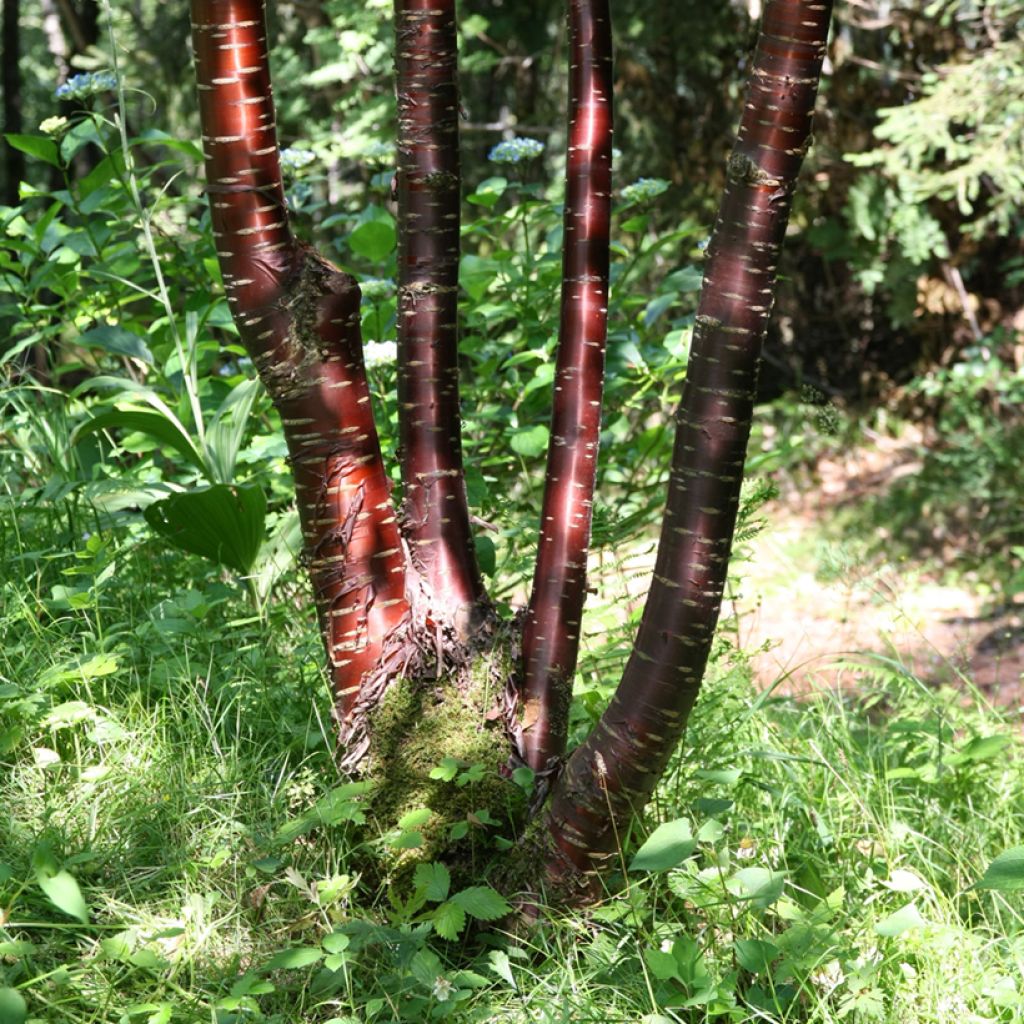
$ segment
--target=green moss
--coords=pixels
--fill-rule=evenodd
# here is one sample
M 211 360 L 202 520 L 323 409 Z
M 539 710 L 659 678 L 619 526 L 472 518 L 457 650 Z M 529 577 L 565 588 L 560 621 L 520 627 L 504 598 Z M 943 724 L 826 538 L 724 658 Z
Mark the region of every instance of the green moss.
M 423 861 L 444 859 L 457 877 L 461 869 L 478 873 L 496 851 L 496 837 L 512 839 L 525 811 L 526 798 L 521 789 L 500 772 L 509 760 L 509 743 L 501 716 L 494 714 L 501 697 L 497 681 L 507 678 L 510 656 L 499 648 L 480 654 L 470 666 L 439 679 L 401 679 L 391 686 L 373 716 L 366 774 L 379 784 L 367 809 L 376 831 L 393 837 L 391 852 L 385 852 L 380 866 L 389 875 Z M 451 839 L 453 825 L 466 834 Z

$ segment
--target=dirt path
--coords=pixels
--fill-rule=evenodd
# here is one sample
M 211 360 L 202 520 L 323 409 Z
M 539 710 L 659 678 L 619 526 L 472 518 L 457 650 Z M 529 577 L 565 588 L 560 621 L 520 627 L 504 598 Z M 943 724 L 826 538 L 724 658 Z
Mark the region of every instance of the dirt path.
M 769 526 L 748 545 L 749 557 L 740 567 L 741 580 L 735 606 L 740 614 L 740 639 L 745 650 L 767 647 L 755 657 L 755 671 L 761 684 L 770 685 L 783 676 L 789 690 L 836 684 L 849 669 L 850 655 L 870 651 L 898 661 L 923 680 L 966 688 L 969 679 L 997 704 L 1017 708 L 1024 704 L 1024 605 L 987 613 L 984 595 L 968 582 L 948 583 L 906 562 L 878 565 L 860 560 L 855 546 L 825 542 L 820 526 L 839 504 L 885 489 L 899 476 L 916 471 L 916 448 L 881 439 L 878 446 L 818 466 L 816 485 L 782 498 L 764 511 Z

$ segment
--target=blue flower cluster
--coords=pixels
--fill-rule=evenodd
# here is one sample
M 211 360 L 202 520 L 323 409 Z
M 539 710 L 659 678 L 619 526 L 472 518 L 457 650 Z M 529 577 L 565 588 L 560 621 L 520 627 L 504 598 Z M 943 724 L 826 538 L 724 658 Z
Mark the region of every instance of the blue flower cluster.
M 664 193 L 669 188 L 669 183 L 663 179 L 651 178 L 641 178 L 632 184 L 622 188 L 622 197 L 629 203 L 637 203 L 652 199 Z
M 544 144 L 537 140 L 523 137 L 504 141 L 494 146 L 487 157 L 493 162 L 514 164 L 535 158 L 541 154 L 545 148 Z
M 102 92 L 113 90 L 117 88 L 117 79 L 113 72 L 106 71 L 91 73 L 85 73 L 74 76 L 59 86 L 55 91 L 55 97 L 60 100 L 82 100 Z
M 311 164 L 316 158 L 315 154 L 310 151 L 291 148 L 286 148 L 280 151 L 280 160 L 282 168 L 288 171 L 295 172 Z

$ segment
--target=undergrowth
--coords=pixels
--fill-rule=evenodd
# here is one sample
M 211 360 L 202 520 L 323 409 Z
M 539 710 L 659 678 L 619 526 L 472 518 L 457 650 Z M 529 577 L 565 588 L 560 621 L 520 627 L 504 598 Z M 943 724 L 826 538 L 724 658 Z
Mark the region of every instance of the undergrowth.
M 393 873 L 360 871 L 375 850 L 413 848 L 426 819 L 411 807 L 397 824 L 368 819 L 368 786 L 340 778 L 333 767 L 329 699 L 317 667 L 319 647 L 294 583 L 260 616 L 245 591 L 141 532 L 97 533 L 87 509 L 62 498 L 25 509 L 8 496 L 0 514 L 3 590 L 0 665 L 0 978 L 0 1017 L 44 1022 L 102 1022 L 623 1021 L 1009 1021 L 1024 1019 L 1024 932 L 1019 892 L 974 888 L 996 855 L 1024 843 L 1024 760 L 1016 724 L 985 705 L 931 690 L 891 659 L 847 663 L 842 688 L 798 700 L 753 690 L 745 655 L 723 640 L 686 741 L 635 836 L 624 837 L 620 869 L 606 897 L 590 914 L 551 914 L 531 931 L 512 926 L 506 901 L 486 883 L 490 866 L 516 854 L 500 825 L 504 808 L 482 806 L 447 825 L 450 840 L 476 843 L 480 879 L 454 879 L 442 859 Z M 625 653 L 627 625 L 590 650 L 580 674 L 615 679 L 608 665 Z M 438 785 L 476 785 L 487 767 L 443 756 L 433 777 Z M 575 710 L 582 729 L 607 691 L 591 683 Z

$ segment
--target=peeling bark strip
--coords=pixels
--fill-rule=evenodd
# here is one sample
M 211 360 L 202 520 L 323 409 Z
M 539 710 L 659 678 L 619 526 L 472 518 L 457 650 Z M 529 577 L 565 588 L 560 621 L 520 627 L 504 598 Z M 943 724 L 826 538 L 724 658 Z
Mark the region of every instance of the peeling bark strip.
M 281 416 L 293 468 L 307 560 L 337 702 L 342 742 L 359 726 L 353 714 L 361 686 L 410 614 L 405 592 L 405 561 L 371 410 L 360 337 L 360 295 L 357 283 L 293 238 L 287 214 L 280 169 L 262 0 L 192 0 L 191 10 L 211 216 L 226 291 L 242 340 Z
M 395 0 L 398 117 L 399 296 L 398 315 L 398 385 L 401 471 L 405 490 L 403 517 L 414 566 L 427 582 L 435 616 L 466 631 L 484 597 L 470 529 L 462 459 L 458 377 L 457 310 L 460 243 L 460 211 L 459 102 L 455 0 Z
M 811 123 L 832 8 L 832 0 L 768 0 L 764 14 L 737 143 L 728 166 L 728 182 L 710 244 L 685 386 L 679 411 L 667 507 L 653 578 L 634 650 L 614 698 L 591 736 L 573 755 L 557 787 L 549 822 L 555 850 L 548 867 L 550 879 L 594 887 L 594 874 L 615 854 L 616 836 L 626 836 L 631 816 L 645 805 L 680 738 L 701 684 L 720 608 L 738 506 L 762 340 L 771 309 L 777 266 L 798 173 L 810 139 Z
M 554 401 L 537 564 L 524 630 L 521 752 L 527 764 L 537 772 L 553 769 L 564 752 L 586 585 L 586 575 L 601 418 L 607 324 L 613 121 L 612 45 L 609 0 L 569 0 L 570 49 L 569 123 L 560 328 L 554 387 Z

